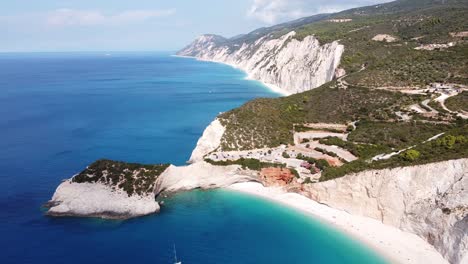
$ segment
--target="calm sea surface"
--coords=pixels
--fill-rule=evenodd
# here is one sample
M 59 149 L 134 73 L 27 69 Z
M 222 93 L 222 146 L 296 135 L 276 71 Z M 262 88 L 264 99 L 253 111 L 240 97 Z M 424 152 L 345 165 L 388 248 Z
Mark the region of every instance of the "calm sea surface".
M 41 205 L 49 199 L 62 179 L 70 177 L 96 159 L 103 158 L 145 163 L 171 162 L 180 165 L 185 163 L 204 129 L 218 113 L 238 106 L 255 97 L 277 97 L 258 82 L 244 80 L 245 74 L 227 66 L 181 58 L 172 57 L 167 53 L 46 53 L 0 54 L 0 207 L 0 263 L 173 263 L 172 246 L 176 242 L 179 258 L 188 263 L 384 263 L 373 252 L 338 232 L 293 210 L 250 196 L 222 190 L 181 193 L 167 201 L 161 214 L 125 221 L 107 221 L 95 219 L 65 218 L 44 217 Z

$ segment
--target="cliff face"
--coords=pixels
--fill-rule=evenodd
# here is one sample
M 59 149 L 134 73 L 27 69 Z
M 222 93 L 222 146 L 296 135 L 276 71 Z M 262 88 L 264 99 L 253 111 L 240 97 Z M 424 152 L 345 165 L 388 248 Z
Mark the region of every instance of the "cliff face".
M 171 166 L 157 179 L 155 193 L 157 195 L 162 192 L 174 192 L 190 190 L 199 188 L 204 189 L 218 188 L 227 187 L 233 184 L 238 183 L 254 181 L 258 181 L 258 176 L 256 172 L 242 169 L 240 165 L 222 166 L 215 166 L 205 162 L 197 162 L 188 166 Z
M 74 182 L 70 179 L 60 184 L 56 190 L 51 200 L 47 205 L 49 208 L 47 214 L 53 216 L 69 216 L 92 217 L 96 217 L 112 219 L 124 219 L 142 216 L 154 213 L 160 210 L 159 204 L 155 201 L 153 193 L 141 195 L 133 195 L 129 196 L 126 192 L 118 188 L 113 188 L 107 185 L 100 183 L 78 183 Z
M 307 195 L 319 202 L 350 213 L 378 219 L 385 223 L 416 234 L 427 240 L 431 244 L 448 260 L 452 263 L 468 263 L 468 159 L 461 159 L 419 166 L 371 171 L 346 176 L 342 178 L 312 185 L 306 191 Z
M 202 136 L 199 139 L 195 148 L 192 152 L 191 156 L 188 163 L 193 163 L 197 162 L 202 161 L 205 155 L 217 149 L 220 145 L 222 137 L 225 131 L 225 128 L 218 119 L 215 119 L 204 131 Z
M 240 166 L 214 166 L 203 161 L 187 166 L 178 167 L 171 165 L 144 165 L 102 160 L 94 163 L 79 174 L 61 183 L 56 190 L 52 198 L 46 205 L 49 209 L 47 214 L 53 216 L 68 216 L 95 217 L 117 219 L 125 219 L 142 216 L 158 212 L 161 208 L 154 197 L 164 191 L 169 192 L 185 191 L 200 188 L 205 189 L 226 187 L 236 183 L 251 181 L 257 181 L 257 173 L 252 171 L 242 169 Z
M 202 35 L 191 44 L 176 54 L 183 56 L 195 57 L 199 59 L 224 63 L 241 69 L 247 72 L 250 78 L 261 81 L 268 85 L 275 86 L 289 94 L 303 92 L 317 87 L 333 79 L 345 47 L 336 42 L 321 45 L 315 37 L 309 36 L 300 41 L 293 37 L 297 34 L 293 31 L 278 38 L 273 38 L 272 35 L 267 35 L 249 43 L 231 44 L 227 39 L 213 35 Z
M 124 219 L 146 215 L 159 211 L 160 207 L 154 198 L 154 193 L 156 181 L 166 169 L 170 166 L 166 164 L 156 165 L 147 165 L 131 163 L 119 162 L 108 160 L 98 160 L 89 166 L 80 173 L 69 179 L 61 183 L 56 190 L 52 198 L 47 204 L 49 208 L 47 214 L 54 216 L 70 216 L 93 217 Z

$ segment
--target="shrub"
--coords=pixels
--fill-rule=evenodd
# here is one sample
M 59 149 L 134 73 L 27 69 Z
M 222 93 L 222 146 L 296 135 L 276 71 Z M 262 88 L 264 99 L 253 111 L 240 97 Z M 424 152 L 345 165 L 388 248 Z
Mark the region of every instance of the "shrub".
M 220 166 L 237 165 L 241 165 L 243 169 L 257 170 L 258 171 L 262 169 L 262 168 L 273 167 L 279 167 L 283 168 L 286 167 L 286 164 L 272 163 L 261 162 L 260 160 L 256 159 L 249 159 L 241 158 L 237 160 L 216 161 L 209 159 L 205 159 L 205 161 L 213 165 Z
M 316 160 L 315 165 L 315 166 L 321 170 L 325 170 L 323 169 L 330 167 L 330 165 L 327 160 Z
M 303 183 L 304 184 L 309 184 L 313 183 L 310 178 L 311 177 L 309 177 L 305 179 Z
M 449 149 L 451 149 L 457 144 L 463 144 L 467 142 L 467 138 L 462 135 L 456 136 L 451 135 L 447 135 L 443 137 L 436 140 L 436 144 L 439 146 L 443 146 Z
M 291 172 L 296 178 L 300 178 L 300 176 L 297 170 L 293 168 L 288 168 Z
M 285 150 L 282 154 L 283 158 L 290 158 L 290 156 Z
M 407 161 L 413 161 L 417 160 L 420 156 L 421 155 L 419 151 L 412 149 L 410 149 L 400 154 L 400 158 Z
M 328 151 L 324 149 L 320 148 L 316 147 L 318 148 L 313 149 L 315 150 L 329 156 L 333 157 L 337 157 L 338 155 L 336 153 Z

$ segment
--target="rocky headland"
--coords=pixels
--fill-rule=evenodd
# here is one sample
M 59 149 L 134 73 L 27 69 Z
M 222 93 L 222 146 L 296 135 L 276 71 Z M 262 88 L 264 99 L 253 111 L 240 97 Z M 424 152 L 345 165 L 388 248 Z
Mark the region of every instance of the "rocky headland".
M 224 63 L 243 70 L 247 73 L 249 78 L 257 80 L 285 94 L 294 94 L 312 89 L 332 80 L 339 64 L 345 47 L 336 41 L 322 45 L 314 36 L 307 36 L 302 41 L 295 38 L 296 32 L 292 31 L 279 37 L 272 35 L 266 35 L 254 41 L 237 44 L 220 36 L 212 35 L 202 35 L 191 44 L 177 53 L 177 55 L 192 57 L 202 60 Z
M 155 198 L 163 193 L 171 193 L 196 189 L 206 189 L 227 187 L 236 183 L 251 181 L 258 181 L 256 173 L 238 165 L 226 166 L 215 166 L 202 161 L 188 166 L 160 165 L 147 165 L 104 160 L 99 160 L 89 166 L 82 172 L 62 182 L 56 190 L 52 198 L 46 205 L 48 209 L 47 214 L 51 216 L 62 216 L 95 217 L 110 219 L 127 219 L 159 212 L 161 206 Z

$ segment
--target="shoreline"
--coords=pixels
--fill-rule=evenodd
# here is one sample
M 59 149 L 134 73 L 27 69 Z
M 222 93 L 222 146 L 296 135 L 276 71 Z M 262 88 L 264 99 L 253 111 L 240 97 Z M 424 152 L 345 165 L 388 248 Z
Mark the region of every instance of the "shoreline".
M 403 263 L 414 264 L 421 263 L 446 264 L 448 263 L 439 252 L 424 240 L 415 234 L 403 231 L 393 226 L 386 225 L 379 221 L 374 219 L 350 214 L 344 211 L 335 209 L 323 204 L 320 204 L 306 197 L 296 193 L 287 193 L 279 188 L 265 187 L 258 183 L 246 182 L 231 185 L 225 189 L 251 195 L 274 202 L 293 209 L 298 210 L 306 215 L 344 233 L 353 239 L 362 243 L 375 252 L 382 258 L 390 263 Z
M 179 55 L 174 55 L 174 54 L 170 56 L 172 57 L 176 57 L 180 58 L 193 59 L 199 61 L 215 63 L 224 65 L 229 66 L 237 70 L 243 71 L 242 72 L 246 75 L 243 80 L 247 80 L 259 82 L 260 84 L 264 86 L 269 90 L 279 95 L 280 97 L 293 95 L 292 94 L 292 93 L 286 91 L 275 85 L 267 83 L 265 83 L 252 77 L 250 73 L 241 68 L 236 65 L 231 64 L 219 61 L 210 60 L 202 59 L 196 57 Z
M 409 232 L 404 231 L 396 227 L 383 224 L 382 222 L 375 219 L 357 215 L 353 215 L 345 211 L 339 210 L 320 203 L 296 193 L 288 193 L 277 188 L 265 187 L 259 183 L 247 182 L 234 184 L 224 189 L 255 196 L 262 199 L 266 199 L 279 204 L 299 211 L 311 218 L 340 231 L 354 240 L 358 241 L 367 247 L 389 263 L 400 263 L 415 264 L 422 263 L 445 264 L 449 263 L 435 248 L 426 241 L 417 235 Z M 243 72 L 247 74 L 245 79 L 259 82 L 268 89 L 282 96 L 287 96 L 292 94 L 274 85 L 265 83 L 252 77 L 250 73 L 235 65 L 218 61 L 202 59 L 190 56 L 171 55 L 172 56 L 216 63 L 226 65 Z

